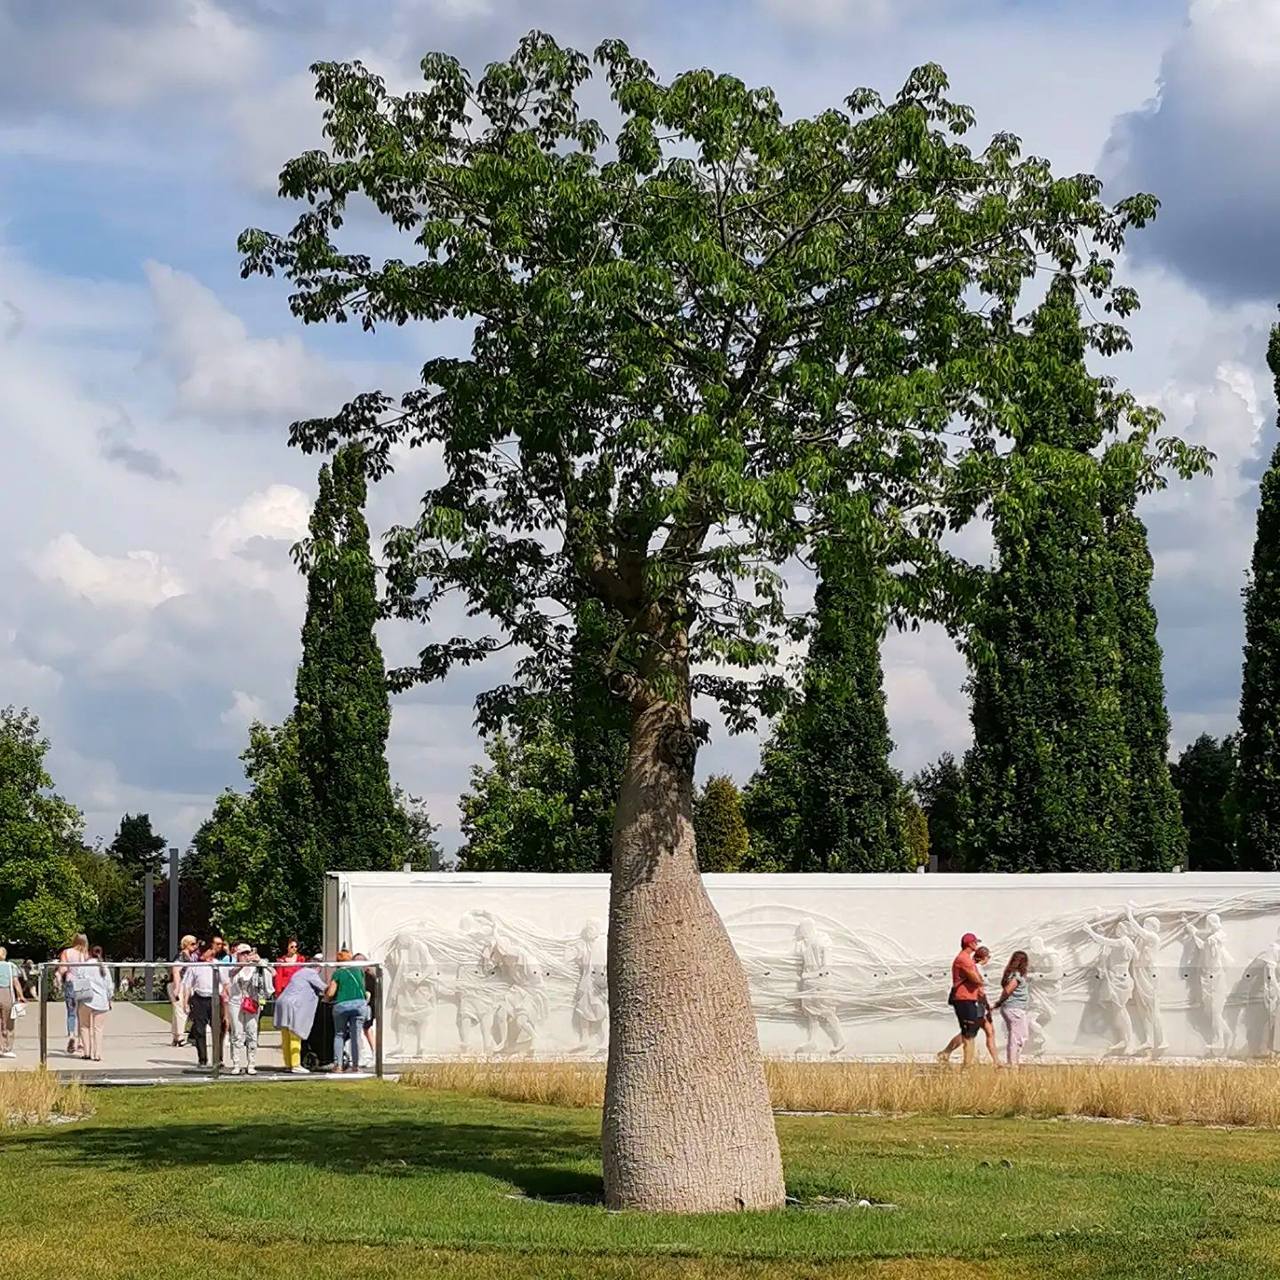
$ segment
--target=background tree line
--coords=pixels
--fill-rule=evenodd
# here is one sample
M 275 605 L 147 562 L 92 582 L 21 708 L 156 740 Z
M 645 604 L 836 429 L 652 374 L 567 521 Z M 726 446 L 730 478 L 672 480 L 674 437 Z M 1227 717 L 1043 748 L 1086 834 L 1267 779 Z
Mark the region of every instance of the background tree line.
M 693 808 L 699 861 L 705 871 L 907 871 L 932 859 L 938 870 L 1276 870 L 1280 857 L 1280 445 L 1263 479 L 1254 556 L 1245 596 L 1246 648 L 1239 735 L 1200 735 L 1167 765 L 1168 727 L 1145 530 L 1133 507 L 1142 482 L 1122 443 L 1096 455 L 1108 406 L 1106 384 L 1087 373 L 1076 304 L 1057 290 L 1036 316 L 1047 378 L 1025 392 L 1026 429 L 1014 454 L 1047 442 L 1076 451 L 1088 485 L 1046 490 L 1038 507 L 1013 519 L 994 516 L 996 555 L 967 639 L 975 744 L 959 761 L 948 752 L 906 782 L 892 766 L 880 656 L 888 616 L 870 585 L 875 565 L 815 566 L 817 623 L 800 676 L 800 695 L 762 745 L 760 766 L 743 790 L 728 775 L 710 777 Z M 297 551 L 309 584 L 295 712 L 279 726 L 254 724 L 243 756 L 247 788 L 222 792 L 183 860 L 180 931 L 224 931 L 275 943 L 292 934 L 318 942 L 322 871 L 440 865 L 435 826 L 419 801 L 391 785 L 384 755 L 389 713 L 385 671 L 376 639 L 377 578 L 363 514 L 366 484 L 360 451 L 349 446 L 321 469 L 309 539 Z M 627 726 L 590 660 L 610 639 L 599 616 L 583 608 L 563 693 L 528 700 L 504 731 L 491 736 L 461 803 L 463 843 L 456 864 L 470 870 L 608 871 L 614 805 L 627 747 Z M 125 814 L 108 846 L 85 844 L 80 810 L 54 791 L 44 763 L 49 745 L 29 710 L 0 712 L 0 935 L 21 951 L 50 952 L 81 927 L 117 956 L 142 954 L 144 873 L 162 871 L 166 842 L 145 814 Z M 157 939 L 167 920 L 167 878 L 156 874 Z M 1279 326 L 1267 356 L 1280 381 Z

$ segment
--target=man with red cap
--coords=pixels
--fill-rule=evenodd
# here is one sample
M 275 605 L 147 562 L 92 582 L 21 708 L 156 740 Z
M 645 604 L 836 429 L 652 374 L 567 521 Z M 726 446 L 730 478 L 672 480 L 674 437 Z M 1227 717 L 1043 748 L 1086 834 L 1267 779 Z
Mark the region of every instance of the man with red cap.
M 937 1056 L 939 1062 L 947 1062 L 956 1048 L 961 1047 L 963 1051 L 963 1064 L 966 1068 L 974 1062 L 976 1037 L 982 1025 L 985 995 L 984 982 L 972 956 L 980 941 L 974 933 L 966 931 L 961 940 L 961 949 L 952 963 L 951 990 L 948 1002 L 955 1009 L 960 1030 Z

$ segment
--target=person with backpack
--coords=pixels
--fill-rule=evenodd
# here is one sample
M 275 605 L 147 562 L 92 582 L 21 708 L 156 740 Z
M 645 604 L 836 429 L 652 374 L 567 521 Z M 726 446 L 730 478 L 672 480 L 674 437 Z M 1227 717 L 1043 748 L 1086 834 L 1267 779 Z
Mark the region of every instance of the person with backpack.
M 975 1041 L 983 1021 L 983 1009 L 986 997 L 984 982 L 973 958 L 980 941 L 974 933 L 966 931 L 961 940 L 960 951 L 952 962 L 951 975 L 951 989 L 947 1002 L 954 1008 L 960 1029 L 937 1055 L 938 1062 L 949 1062 L 956 1047 L 962 1048 L 964 1067 L 972 1066 L 975 1055 Z

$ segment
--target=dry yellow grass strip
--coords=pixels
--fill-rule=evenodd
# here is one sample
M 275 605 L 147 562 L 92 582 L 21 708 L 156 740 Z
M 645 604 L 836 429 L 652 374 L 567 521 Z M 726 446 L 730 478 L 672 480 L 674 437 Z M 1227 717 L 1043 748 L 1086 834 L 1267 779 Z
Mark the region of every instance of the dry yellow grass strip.
M 1102 1064 L 1029 1065 L 1016 1072 L 981 1066 L 964 1072 L 956 1068 L 917 1064 L 807 1063 L 773 1061 L 766 1066 L 774 1107 L 784 1111 L 812 1112 L 1051 1117 L 1077 1116 L 1171 1124 L 1235 1125 L 1280 1128 L 1280 1065 L 1177 1066 Z M 542 1104 L 578 1107 L 598 1107 L 603 1100 L 604 1069 L 596 1064 L 552 1063 L 441 1063 L 421 1067 L 402 1075 L 402 1082 L 413 1087 Z
M 55 1118 L 72 1118 L 88 1114 L 91 1110 L 85 1090 L 78 1082 L 64 1083 L 45 1069 L 0 1073 L 0 1129 L 46 1123 Z

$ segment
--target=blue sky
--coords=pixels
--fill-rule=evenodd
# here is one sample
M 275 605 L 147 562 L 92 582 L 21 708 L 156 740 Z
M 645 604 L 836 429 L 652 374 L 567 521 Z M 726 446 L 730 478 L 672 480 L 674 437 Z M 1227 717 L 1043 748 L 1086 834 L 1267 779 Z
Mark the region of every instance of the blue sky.
M 423 52 L 443 47 L 474 66 L 503 53 L 532 25 L 582 47 L 619 33 L 664 74 L 703 64 L 773 85 L 790 113 L 817 111 L 864 83 L 890 94 L 918 62 L 940 61 L 986 133 L 1009 129 L 1061 171 L 1100 171 L 1112 196 L 1151 189 L 1165 202 L 1156 226 L 1135 239 L 1124 270 L 1145 301 L 1133 329 L 1137 348 L 1113 370 L 1185 435 L 1219 454 L 1215 475 L 1147 502 L 1175 745 L 1233 727 L 1240 675 L 1240 592 L 1250 551 L 1257 478 L 1275 442 L 1275 403 L 1262 354 L 1280 288 L 1280 168 L 1280 6 L 1272 0 L 1076 0 L 752 0 L 648 5 L 617 0 L 383 0 L 365 5 L 297 0 L 0 0 L 0 427 L 6 447 L 0 508 L 0 701 L 32 706 L 52 737 L 56 784 L 87 811 L 90 834 L 110 835 L 122 810 L 148 809 L 169 838 L 185 844 L 221 786 L 234 783 L 248 721 L 288 712 L 303 594 L 286 552 L 305 526 L 315 468 L 285 445 L 288 421 L 365 386 L 405 387 L 424 356 L 457 333 L 301 331 L 290 318 L 279 283 L 239 280 L 234 238 L 246 224 L 280 225 L 274 176 L 285 158 L 320 141 L 307 66 L 318 58 L 360 58 L 406 87 Z M 479 755 L 469 703 L 491 676 L 472 672 L 396 700 L 390 758 L 398 781 L 428 800 L 454 843 L 457 797 Z M 946 638 L 929 631 L 886 643 L 886 683 L 899 763 L 909 770 L 968 740 L 963 666 Z M 415 461 L 376 493 L 370 516 L 376 530 L 404 517 L 428 481 L 430 463 Z M 749 776 L 758 744 L 718 733 L 701 766 Z M 410 651 L 418 636 L 390 628 L 383 640 L 393 659 Z

